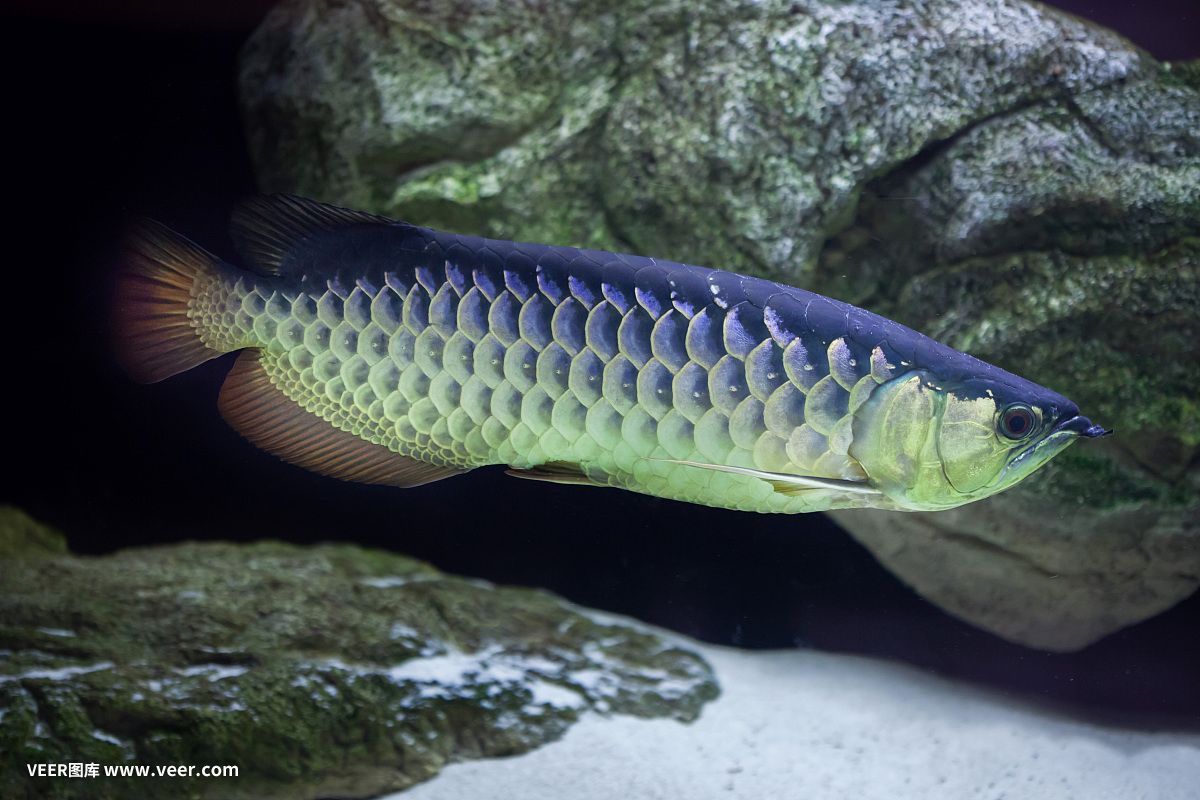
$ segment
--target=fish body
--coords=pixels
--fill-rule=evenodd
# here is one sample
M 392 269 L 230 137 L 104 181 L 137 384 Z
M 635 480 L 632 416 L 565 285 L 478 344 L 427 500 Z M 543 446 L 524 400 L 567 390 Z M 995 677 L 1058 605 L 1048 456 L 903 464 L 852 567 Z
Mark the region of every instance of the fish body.
M 252 268 L 226 264 L 159 226 L 135 236 L 118 291 L 118 341 L 123 359 L 136 377 L 155 381 L 224 352 L 244 350 L 222 390 L 221 412 L 249 440 L 289 461 L 344 479 L 410 486 L 488 465 L 506 465 L 519 477 L 622 488 L 666 498 L 735 509 L 789 513 L 864 507 L 916 510 L 948 508 L 997 492 L 1023 478 L 1078 437 L 1101 434 L 1069 399 L 867 311 L 808 291 L 738 274 L 639 256 L 453 235 L 288 196 L 253 200 L 235 215 L 234 240 Z

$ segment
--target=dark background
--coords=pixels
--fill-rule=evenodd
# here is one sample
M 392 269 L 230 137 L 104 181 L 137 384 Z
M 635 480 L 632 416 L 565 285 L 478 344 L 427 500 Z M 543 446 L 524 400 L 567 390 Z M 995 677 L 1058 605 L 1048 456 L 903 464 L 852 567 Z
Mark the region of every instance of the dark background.
M 119 547 L 194 539 L 347 540 L 413 554 L 451 572 L 547 588 L 580 603 L 629 615 L 715 643 L 757 647 L 810 646 L 893 658 L 1084 714 L 1132 724 L 1200 729 L 1200 596 L 1080 652 L 1062 656 L 1012 645 L 952 618 L 916 596 L 821 515 L 786 517 L 725 512 L 624 493 L 515 481 L 493 468 L 411 491 L 351 485 L 313 475 L 252 449 L 219 419 L 215 400 L 229 356 L 155 386 L 135 386 L 116 370 L 107 348 L 106 283 L 117 237 L 131 214 L 151 214 L 226 257 L 233 257 L 225 231 L 230 205 L 255 190 L 242 138 L 234 84 L 238 49 L 271 3 L 214 1 L 191 8 L 163 0 L 117 3 L 29 3 L 9 4 L 0 19 L 0 75 L 4 76 L 5 267 L 3 381 L 6 477 L 1 498 L 66 531 L 75 552 L 104 553 Z M 1165 0 L 1105 3 L 1064 0 L 1058 6 L 1115 28 L 1162 60 L 1200 57 L 1197 0 Z

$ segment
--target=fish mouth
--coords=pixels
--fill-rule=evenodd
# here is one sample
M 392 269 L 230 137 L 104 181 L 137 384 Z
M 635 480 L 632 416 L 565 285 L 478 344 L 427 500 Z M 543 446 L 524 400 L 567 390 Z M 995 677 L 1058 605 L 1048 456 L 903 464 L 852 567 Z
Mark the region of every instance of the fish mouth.
M 1093 438 L 1111 433 L 1082 416 L 1077 416 L 1064 421 L 1051 430 L 1047 435 L 1024 448 L 1006 465 L 990 488 L 994 491 L 1006 488 L 1035 471 L 1075 441 L 1082 437 Z
M 1074 434 L 1086 438 L 1098 438 L 1110 435 L 1114 432 L 1094 423 L 1084 415 L 1077 415 L 1059 423 L 1054 429 L 1051 436 L 1061 432 Z
M 1082 415 L 1076 415 L 1061 421 L 1045 436 L 1019 452 L 1005 467 L 995 485 L 1006 486 L 1033 472 L 1079 438 L 1098 438 L 1111 435 L 1112 431 L 1104 428 Z

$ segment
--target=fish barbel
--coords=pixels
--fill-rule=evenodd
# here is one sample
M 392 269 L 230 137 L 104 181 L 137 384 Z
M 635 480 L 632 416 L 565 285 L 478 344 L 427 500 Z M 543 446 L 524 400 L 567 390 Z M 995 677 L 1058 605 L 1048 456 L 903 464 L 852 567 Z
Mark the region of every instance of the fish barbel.
M 985 497 L 1017 483 L 1078 438 L 1105 435 L 1066 398 L 870 312 L 811 292 L 751 277 L 645 257 L 456 235 L 289 196 L 253 199 L 235 212 L 231 235 L 249 270 L 224 262 L 162 226 L 147 222 L 132 236 L 117 287 L 117 353 L 135 379 L 158 381 L 223 353 L 242 350 L 222 388 L 219 405 L 225 420 L 254 444 L 292 463 L 341 479 L 409 487 L 498 463 L 520 478 L 621 488 L 711 506 L 786 513 L 865 507 L 904 510 L 943 510 Z

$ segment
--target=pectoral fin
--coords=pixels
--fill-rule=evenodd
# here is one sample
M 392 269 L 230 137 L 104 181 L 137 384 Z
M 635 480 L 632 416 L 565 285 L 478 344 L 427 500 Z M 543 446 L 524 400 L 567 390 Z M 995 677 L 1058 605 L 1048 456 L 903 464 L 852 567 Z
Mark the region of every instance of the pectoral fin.
M 607 484 L 597 482 L 585 474 L 580 465 L 568 462 L 551 462 L 527 469 L 511 468 L 506 470 L 506 474 L 521 479 L 573 485 L 583 485 L 603 487 L 607 487 Z
M 788 495 L 794 495 L 813 490 L 837 491 L 869 495 L 881 495 L 882 493 L 867 483 L 848 480 L 763 471 L 750 468 L 671 459 L 651 459 L 664 462 L 755 478 L 769 482 L 777 493 Z

